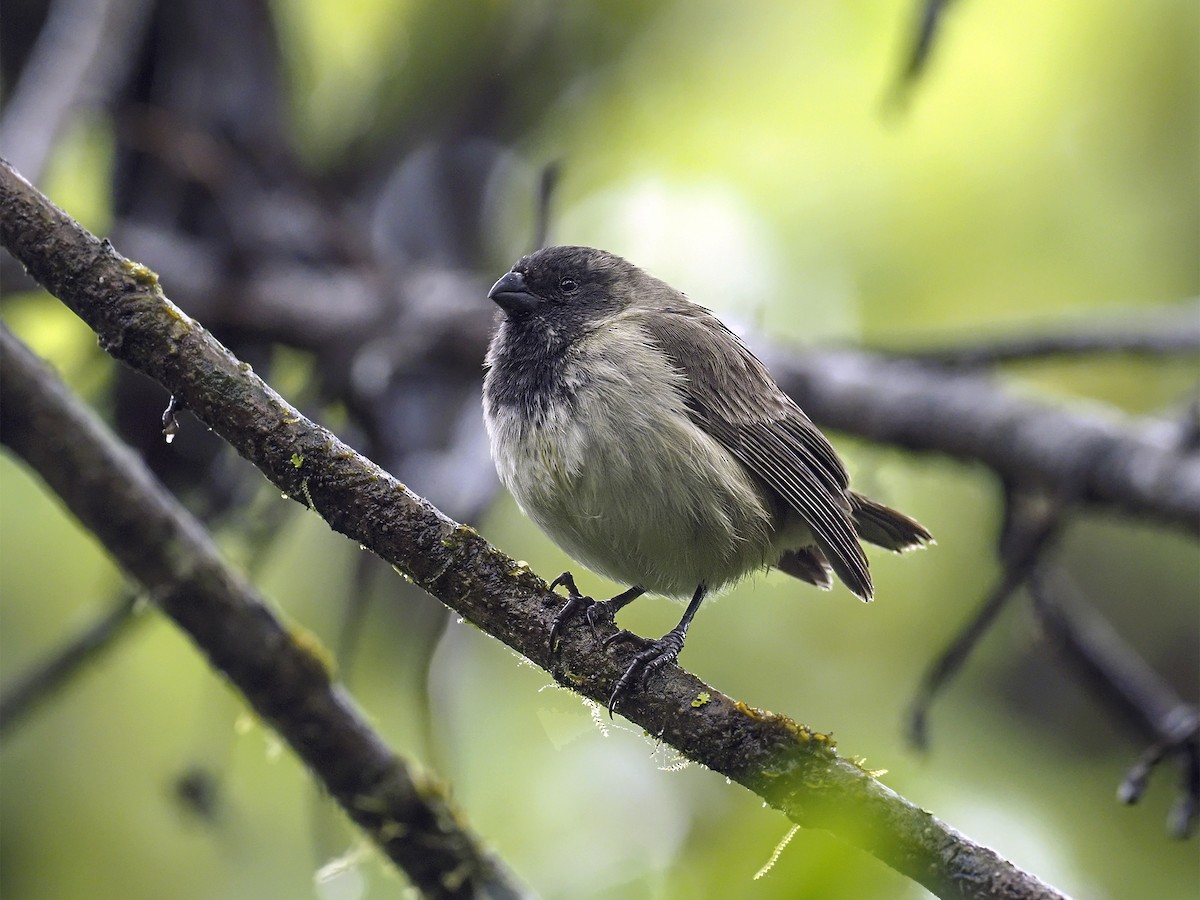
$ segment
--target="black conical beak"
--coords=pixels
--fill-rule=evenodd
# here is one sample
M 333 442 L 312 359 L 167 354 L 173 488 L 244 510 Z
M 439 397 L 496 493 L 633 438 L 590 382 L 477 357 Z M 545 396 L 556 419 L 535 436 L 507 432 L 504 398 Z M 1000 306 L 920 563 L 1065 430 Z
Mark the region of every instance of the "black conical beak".
M 498 304 L 505 312 L 511 315 L 529 312 L 538 305 L 539 299 L 527 289 L 524 276 L 518 272 L 509 272 L 500 278 L 493 286 L 489 292 L 488 297 Z

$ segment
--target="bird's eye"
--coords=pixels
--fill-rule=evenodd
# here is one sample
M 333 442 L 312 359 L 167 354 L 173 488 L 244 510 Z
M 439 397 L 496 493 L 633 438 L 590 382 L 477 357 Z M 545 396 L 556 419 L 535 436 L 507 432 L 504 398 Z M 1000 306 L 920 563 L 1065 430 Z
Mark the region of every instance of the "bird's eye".
M 560 289 L 565 294 L 574 294 L 578 289 L 578 284 L 573 278 L 565 277 L 560 282 Z

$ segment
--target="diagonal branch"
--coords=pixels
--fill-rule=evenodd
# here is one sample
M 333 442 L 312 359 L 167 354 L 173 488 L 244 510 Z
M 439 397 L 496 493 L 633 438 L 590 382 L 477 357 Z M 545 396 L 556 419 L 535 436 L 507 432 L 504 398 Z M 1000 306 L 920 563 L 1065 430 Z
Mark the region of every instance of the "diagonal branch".
M 1055 502 L 1047 502 L 1047 498 L 1030 497 L 1007 484 L 1005 495 L 1005 525 L 1000 545 L 1002 573 L 971 620 L 934 661 L 923 677 L 908 712 L 906 729 L 911 743 L 920 750 L 928 749 L 928 716 L 933 700 L 962 668 L 967 659 L 1015 594 L 1032 576 L 1046 550 L 1057 538 L 1062 528 L 1066 503 L 1061 497 Z
M 892 110 L 902 110 L 909 99 L 913 89 L 925 72 L 944 23 L 945 15 L 954 0 L 919 0 L 912 27 L 912 33 L 903 66 L 888 95 L 888 108 Z
M 343 808 L 428 897 L 525 897 L 498 860 L 487 854 L 460 821 L 438 782 L 409 768 L 376 735 L 341 688 L 332 681 L 326 663 L 303 637 L 290 634 L 245 580 L 224 563 L 206 531 L 155 478 L 139 457 L 123 444 L 6 327 L 0 326 L 0 380 L 3 386 L 0 425 L 4 443 L 29 463 L 123 567 L 147 589 L 160 609 L 189 634 L 213 664 L 235 684 L 258 713 L 285 738 Z
M 627 663 L 626 654 L 609 656 L 586 627 L 569 629 L 554 657 L 547 641 L 561 599 L 548 592 L 545 582 L 485 542 L 472 528 L 457 524 L 330 433 L 302 416 L 208 333 L 164 297 L 153 272 L 127 260 L 78 226 L 5 164 L 0 167 L 0 240 L 50 292 L 56 295 L 92 327 L 109 353 L 159 381 L 289 496 L 313 508 L 334 529 L 371 549 L 445 604 L 548 671 L 558 682 L 603 703 Z M 623 708 L 627 717 L 687 756 L 755 791 L 799 824 L 828 830 L 863 848 L 944 898 L 1050 898 L 1062 895 L 887 788 L 855 764 L 836 755 L 828 738 L 788 719 L 732 700 L 674 666 L 659 674 L 654 690 L 632 696 Z M 206 652 L 225 658 L 236 635 L 219 628 Z
M 36 708 L 58 692 L 87 665 L 115 647 L 118 639 L 130 633 L 139 620 L 137 615 L 139 598 L 138 593 L 126 592 L 113 606 L 73 637 L 58 651 L 33 667 L 0 694 L 0 738 L 7 736 L 13 728 Z
M 1044 565 L 1031 575 L 1030 588 L 1039 622 L 1048 641 L 1078 673 L 1084 685 L 1152 743 L 1132 768 L 1117 793 L 1125 803 L 1137 803 L 1145 789 L 1151 772 L 1166 756 L 1175 759 L 1180 771 L 1179 795 L 1169 820 L 1169 831 L 1180 840 L 1193 834 L 1200 815 L 1200 712 L 1194 704 L 1185 703 L 1175 690 L 1152 669 L 1080 593 L 1065 571 L 1058 567 Z

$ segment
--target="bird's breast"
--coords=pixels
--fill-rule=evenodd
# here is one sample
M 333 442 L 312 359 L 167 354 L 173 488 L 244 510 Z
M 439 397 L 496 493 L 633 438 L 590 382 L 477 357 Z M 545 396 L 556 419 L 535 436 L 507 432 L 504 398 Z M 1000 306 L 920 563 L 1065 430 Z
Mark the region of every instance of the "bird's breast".
M 686 380 L 642 334 L 616 341 L 609 334 L 604 341 L 582 342 L 557 373 L 557 381 L 534 395 L 506 397 L 485 387 L 486 419 L 498 473 L 527 515 L 572 557 L 621 584 L 638 584 L 655 593 L 688 596 L 702 580 L 715 588 L 769 562 L 773 518 L 759 486 L 720 444 L 691 421 L 686 407 Z M 605 351 L 609 347 L 627 348 L 619 357 Z

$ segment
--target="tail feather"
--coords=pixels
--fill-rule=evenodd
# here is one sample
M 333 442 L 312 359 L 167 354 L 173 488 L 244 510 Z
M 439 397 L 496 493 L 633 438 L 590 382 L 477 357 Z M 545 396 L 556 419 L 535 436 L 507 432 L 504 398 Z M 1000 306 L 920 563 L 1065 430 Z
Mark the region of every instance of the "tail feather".
M 901 552 L 935 542 L 930 532 L 914 519 L 857 493 L 847 492 L 850 501 L 852 518 L 859 539 L 895 552 Z M 774 567 L 792 576 L 827 590 L 831 588 L 834 574 L 862 599 L 871 600 L 872 590 L 869 574 L 863 577 L 838 565 L 838 559 L 822 550 L 820 536 L 814 536 L 816 544 L 784 552 Z
M 792 576 L 815 585 L 824 590 L 830 590 L 832 586 L 831 568 L 823 553 L 815 546 L 784 552 L 776 564 L 776 568 Z
M 914 519 L 857 493 L 849 492 L 851 503 L 851 512 L 859 537 L 863 540 L 894 552 L 901 552 L 935 542 L 930 532 Z

